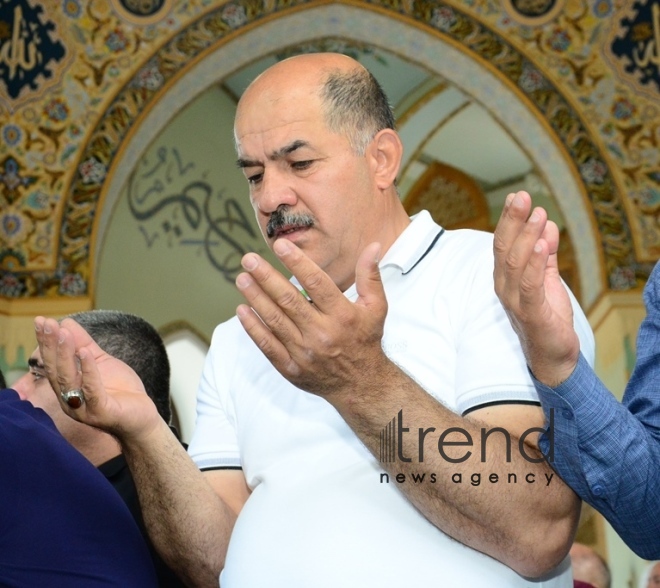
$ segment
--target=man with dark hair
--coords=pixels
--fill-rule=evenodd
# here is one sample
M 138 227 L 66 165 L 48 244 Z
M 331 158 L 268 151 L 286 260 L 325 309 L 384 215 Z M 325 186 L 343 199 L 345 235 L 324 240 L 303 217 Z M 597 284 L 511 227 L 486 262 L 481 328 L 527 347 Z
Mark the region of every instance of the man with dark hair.
M 120 445 L 112 435 L 74 420 L 62 412 L 54 392 L 46 376 L 38 347 L 28 361 L 30 371 L 13 385 L 21 398 L 46 411 L 53 420 L 61 434 L 107 478 L 121 496 L 136 520 L 150 549 L 161 587 L 179 587 L 183 584 L 157 553 L 149 539 L 145 526 L 135 485 Z M 97 310 L 74 314 L 70 317 L 83 326 L 100 347 L 132 368 L 144 383 L 147 394 L 155 405 L 159 415 L 169 424 L 171 417 L 169 390 L 170 367 L 166 349 L 160 336 L 153 326 L 138 316 L 118 311 Z
M 141 317 L 128 313 L 109 310 L 97 310 L 73 314 L 68 317 L 78 322 L 107 353 L 129 365 L 137 374 L 144 384 L 147 394 L 155 404 L 159 414 L 166 423 L 170 423 L 172 415 L 170 399 L 170 366 L 164 342 L 154 327 Z
M 117 588 L 148 588 L 157 586 L 151 559 L 135 522 L 121 500 L 95 468 L 59 434 L 52 421 L 44 412 L 21 400 L 15 391 L 5 389 L 4 375 L 0 372 L 0 519 L 0 585 L 9 588 L 44 586 L 51 588 L 88 588 L 113 586 Z
M 216 328 L 198 392 L 197 425 L 190 448 L 191 462 L 139 393 L 140 381 L 129 382 L 125 366 L 109 358 L 76 323 L 36 318 L 37 335 L 51 379 L 65 384 L 63 392 L 82 388 L 89 400 L 77 409 L 61 404 L 74 417 L 114 432 L 121 440 L 138 487 L 150 506 L 145 515 L 152 537 L 168 561 L 177 563 L 192 585 L 220 584 L 225 588 L 279 587 L 302 588 L 433 585 L 465 586 L 566 588 L 571 584 L 567 555 L 579 514 L 579 500 L 549 468 L 535 442 L 544 419 L 518 342 L 492 289 L 492 236 L 474 231 L 443 231 L 425 210 L 410 220 L 394 186 L 403 152 L 386 99 L 366 70 L 350 58 L 332 53 L 298 56 L 271 67 L 251 84 L 239 101 L 234 127 L 239 166 L 247 179 L 257 222 L 269 246 L 297 280 L 290 282 L 256 253 L 245 254 L 236 284 L 247 301 L 232 319 Z M 398 430 L 396 460 L 382 453 L 383 431 Z M 577 322 L 590 356 L 592 336 L 583 315 L 576 306 Z M 485 447 L 483 428 L 498 429 Z M 121 377 L 124 392 L 117 393 L 115 381 Z

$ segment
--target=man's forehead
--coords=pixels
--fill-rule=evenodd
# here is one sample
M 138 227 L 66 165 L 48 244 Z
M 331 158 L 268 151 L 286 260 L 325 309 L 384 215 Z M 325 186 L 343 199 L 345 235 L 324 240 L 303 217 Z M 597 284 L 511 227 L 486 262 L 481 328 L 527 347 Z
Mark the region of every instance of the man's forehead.
M 236 148 L 239 159 L 261 159 L 277 160 L 296 152 L 303 150 L 318 150 L 325 134 L 330 132 L 322 121 L 306 120 L 299 117 L 297 119 L 279 124 L 271 122 L 261 126 L 236 128 Z
M 237 108 L 235 122 L 235 132 L 238 137 L 247 133 L 262 132 L 269 129 L 273 130 L 279 127 L 299 123 L 317 123 L 324 119 L 325 110 L 318 89 L 291 86 L 280 91 L 263 91 L 247 90 L 241 99 Z

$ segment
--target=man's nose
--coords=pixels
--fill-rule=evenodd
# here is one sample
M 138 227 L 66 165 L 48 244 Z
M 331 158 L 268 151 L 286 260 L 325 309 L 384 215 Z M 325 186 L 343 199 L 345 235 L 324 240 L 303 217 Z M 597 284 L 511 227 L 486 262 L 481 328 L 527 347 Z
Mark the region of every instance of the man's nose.
M 263 214 L 270 215 L 282 206 L 294 206 L 297 201 L 297 195 L 295 189 L 286 178 L 286 175 L 273 170 L 269 170 L 263 175 L 261 190 L 257 201 L 257 205 L 259 209 Z
M 21 400 L 26 400 L 29 396 L 29 385 L 28 387 L 29 378 L 31 378 L 31 374 L 27 373 L 20 378 L 16 381 L 9 387 L 17 392 Z

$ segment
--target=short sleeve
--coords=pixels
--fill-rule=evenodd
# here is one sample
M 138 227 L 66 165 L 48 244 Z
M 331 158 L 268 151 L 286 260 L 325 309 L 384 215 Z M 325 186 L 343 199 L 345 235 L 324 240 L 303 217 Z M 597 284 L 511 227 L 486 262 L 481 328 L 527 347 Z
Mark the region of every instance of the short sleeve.
M 517 336 L 510 324 L 509 320 L 495 293 L 493 280 L 494 260 L 491 246 L 476 256 L 463 295 L 463 306 L 457 334 L 456 401 L 460 413 L 491 403 L 512 402 L 540 402 L 528 370 L 525 358 Z M 574 319 L 585 357 L 593 364 L 594 349 L 593 334 L 584 315 L 575 298 L 571 295 L 574 313 Z
M 485 249 L 477 254 L 471 267 L 465 269 L 469 276 L 464 285 L 461 306 L 460 320 L 457 324 L 456 399 L 458 411 L 462 414 L 477 407 L 494 402 L 517 401 L 538 401 L 538 397 L 528 372 L 523 354 L 517 337 L 494 291 L 492 250 Z
M 226 372 L 222 367 L 233 365 L 233 350 L 225 343 L 231 339 L 227 334 L 227 323 L 216 328 L 209 351 L 206 358 L 197 394 L 197 408 L 196 425 L 188 451 L 193 460 L 201 470 L 232 468 L 241 467 L 241 462 L 237 432 L 236 416 L 230 393 Z

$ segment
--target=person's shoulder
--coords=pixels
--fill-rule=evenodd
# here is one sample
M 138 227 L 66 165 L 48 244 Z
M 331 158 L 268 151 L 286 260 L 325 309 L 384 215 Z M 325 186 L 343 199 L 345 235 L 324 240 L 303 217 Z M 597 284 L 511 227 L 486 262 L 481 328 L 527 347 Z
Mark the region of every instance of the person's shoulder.
M 648 303 L 656 303 L 660 297 L 660 261 L 658 261 L 654 267 L 644 288 L 644 296 Z
M 55 426 L 52 420 L 45 411 L 32 405 L 29 401 L 22 400 L 15 390 L 9 388 L 0 390 L 0 415 L 8 419 L 13 422 L 17 422 L 18 418 L 22 421 L 29 421 L 51 430 L 55 430 Z
M 216 326 L 213 332 L 212 339 L 212 344 L 217 339 L 222 340 L 231 337 L 240 336 L 244 331 L 238 318 L 235 314 L 234 316 Z
M 493 233 L 471 229 L 453 229 L 451 230 L 446 230 L 441 239 L 443 248 L 459 252 L 463 256 L 471 256 L 482 253 L 488 253 L 492 256 L 493 238 Z
M 481 271 L 485 268 L 492 273 L 493 263 L 493 233 L 471 229 L 455 229 L 453 230 L 446 230 L 441 239 L 441 246 L 436 253 L 437 257 L 444 260 L 457 275 L 465 275 L 470 273 L 470 268 L 474 271 Z
M 417 279 L 423 281 L 423 289 L 439 304 L 450 304 L 454 308 L 461 308 L 476 294 L 480 300 L 488 300 L 491 292 L 495 298 L 494 288 L 492 284 L 494 264 L 492 246 L 494 236 L 490 233 L 469 229 L 453 229 L 445 231 L 434 248 L 429 252 L 420 268 Z
M 210 349 L 216 352 L 220 352 L 224 358 L 251 350 L 252 348 L 257 349 L 240 322 L 237 316 L 235 316 L 216 326 L 213 332 Z
M 17 392 L 9 387 L 4 389 L 0 389 L 0 403 L 6 404 L 10 404 L 14 402 L 20 401 L 20 399 Z

